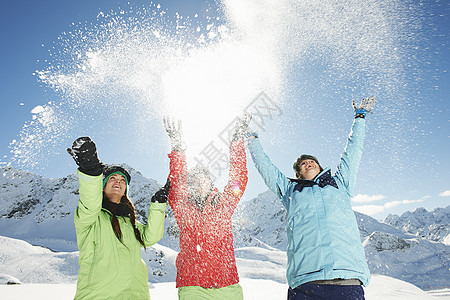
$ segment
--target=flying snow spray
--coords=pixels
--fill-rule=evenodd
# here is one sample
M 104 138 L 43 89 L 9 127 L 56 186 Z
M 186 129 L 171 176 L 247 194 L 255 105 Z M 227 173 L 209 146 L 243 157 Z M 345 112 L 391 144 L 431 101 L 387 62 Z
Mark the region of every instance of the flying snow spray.
M 132 6 L 107 13 L 100 12 L 94 22 L 73 23 L 70 32 L 64 32 L 54 42 L 46 65 L 34 73 L 39 81 L 55 93 L 47 103 L 32 110 L 32 120 L 24 125 L 19 139 L 11 144 L 13 159 L 17 164 L 27 167 L 47 167 L 49 154 L 68 145 L 79 135 L 93 135 L 105 148 L 118 149 L 110 156 L 127 161 L 150 159 L 144 152 L 154 148 L 165 149 L 151 155 L 163 155 L 169 150 L 167 137 L 162 124 L 163 117 L 167 115 L 182 120 L 190 164 L 195 163 L 213 144 L 218 155 L 228 152 L 227 142 L 222 133 L 230 131 L 236 118 L 246 110 L 258 111 L 254 105 L 264 97 L 266 105 L 272 106 L 274 115 L 259 115 L 258 131 L 277 134 L 277 143 L 283 145 L 287 139 L 298 139 L 300 144 L 305 137 L 319 145 L 326 134 L 309 135 L 305 132 L 292 127 L 323 119 L 320 112 L 327 112 L 327 128 L 339 128 L 340 122 L 332 118 L 337 114 L 341 120 L 350 108 L 350 99 L 374 95 L 380 99 L 379 116 L 387 113 L 394 114 L 398 120 L 405 119 L 407 101 L 398 101 L 405 78 L 404 65 L 411 62 L 408 47 L 404 46 L 414 33 L 407 28 L 416 20 L 409 1 L 357 0 L 342 1 L 332 0 L 313 1 L 305 0 L 258 1 L 250 0 L 225 0 L 219 5 L 213 5 L 206 11 L 200 11 L 193 16 L 169 15 L 161 5 L 151 4 L 146 7 L 137 8 Z M 388 122 L 379 122 L 380 130 L 399 136 L 401 131 Z M 346 136 L 348 123 L 343 131 L 336 129 L 339 136 Z M 385 143 L 381 134 L 376 142 Z M 391 142 L 395 152 L 400 147 Z M 287 116 L 295 118 L 286 121 Z

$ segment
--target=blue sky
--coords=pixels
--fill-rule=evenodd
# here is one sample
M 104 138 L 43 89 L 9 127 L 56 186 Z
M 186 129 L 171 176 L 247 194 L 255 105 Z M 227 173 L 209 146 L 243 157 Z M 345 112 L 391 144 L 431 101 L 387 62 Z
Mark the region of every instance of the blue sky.
M 378 218 L 423 206 L 428 209 L 448 205 L 450 197 L 450 123 L 449 36 L 449 3 L 445 1 L 368 1 L 360 5 L 351 0 L 336 13 L 337 1 L 326 0 L 313 7 L 307 7 L 284 0 L 277 3 L 227 0 L 222 3 L 192 1 L 160 1 L 161 8 L 147 1 L 9 1 L 3 5 L 1 23 L 1 98 L 2 110 L 0 144 L 1 161 L 49 177 L 61 177 L 74 172 L 75 166 L 64 150 L 79 135 L 89 135 L 97 142 L 101 159 L 106 162 L 127 163 L 162 184 L 168 171 L 168 142 L 160 119 L 167 113 L 180 117 L 186 125 L 186 135 L 193 149 L 198 151 L 217 136 L 262 90 L 280 107 L 279 114 L 266 119 L 260 134 L 263 147 L 278 167 L 289 176 L 293 176 L 292 163 L 301 153 L 315 154 L 323 165 L 335 169 L 346 142 L 352 121 L 351 100 L 373 95 L 379 99 L 373 115 L 368 116 L 367 139 L 354 196 L 353 206 Z M 249 185 L 245 195 L 247 200 L 267 190 L 249 159 Z M 134 40 L 115 29 L 121 26 L 124 32 L 131 33 L 146 21 L 152 24 L 141 28 Z M 56 84 L 49 76 L 40 79 L 36 70 L 60 77 Z M 74 67 L 87 63 L 88 71 L 73 71 Z M 156 42 L 151 38 L 161 34 L 169 39 Z M 102 29 L 101 24 L 109 24 L 113 31 Z M 180 26 L 176 30 L 177 11 Z M 196 122 L 203 119 L 209 126 Z M 182 28 L 190 17 L 186 30 Z M 218 14 L 217 7 L 225 9 Z

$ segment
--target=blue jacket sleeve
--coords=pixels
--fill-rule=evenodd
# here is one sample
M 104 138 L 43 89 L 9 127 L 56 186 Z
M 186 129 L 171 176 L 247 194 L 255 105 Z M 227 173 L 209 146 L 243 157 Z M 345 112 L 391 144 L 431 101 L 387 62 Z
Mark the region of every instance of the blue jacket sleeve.
M 360 161 L 362 156 L 363 149 L 363 145 L 365 134 L 365 119 L 361 118 L 356 118 L 353 123 L 352 127 L 345 150 L 343 153 L 335 175 L 336 177 L 346 189 L 350 196 L 353 190 L 356 179 L 356 175 L 358 170 Z
M 290 183 L 289 179 L 272 163 L 270 159 L 263 150 L 258 138 L 250 138 L 248 145 L 252 159 L 258 171 L 262 177 L 265 183 L 272 192 L 274 192 L 281 200 L 287 191 Z

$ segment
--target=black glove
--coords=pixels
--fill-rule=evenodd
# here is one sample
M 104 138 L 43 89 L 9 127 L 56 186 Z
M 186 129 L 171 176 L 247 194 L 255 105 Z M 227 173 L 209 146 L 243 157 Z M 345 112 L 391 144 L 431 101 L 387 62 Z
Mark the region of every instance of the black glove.
M 167 179 L 166 184 L 161 188 L 152 196 L 151 201 L 151 202 L 162 203 L 166 203 L 168 200 L 168 196 L 170 185 L 170 181 L 171 180 Z
M 72 156 L 76 163 L 79 167 L 79 171 L 85 174 L 92 176 L 97 176 L 102 174 L 104 169 L 104 164 L 98 159 L 96 147 L 95 143 L 88 137 L 80 137 L 73 142 L 72 148 L 67 148 L 68 153 Z

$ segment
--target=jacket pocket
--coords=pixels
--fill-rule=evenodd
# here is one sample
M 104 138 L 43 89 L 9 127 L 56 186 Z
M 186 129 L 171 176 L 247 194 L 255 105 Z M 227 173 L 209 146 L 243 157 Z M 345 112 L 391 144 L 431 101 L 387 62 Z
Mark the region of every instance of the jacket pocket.
M 322 251 L 324 246 L 320 234 L 317 234 L 317 228 L 316 219 L 313 214 L 306 215 L 298 213 L 289 220 L 287 229 L 288 239 L 288 247 L 287 251 L 288 259 L 288 272 L 291 272 L 294 276 L 300 274 L 306 274 L 318 272 L 323 269 L 323 262 Z
M 104 289 L 112 282 L 116 279 L 118 272 L 117 268 L 117 264 L 113 261 L 112 262 L 106 254 L 103 258 L 99 258 L 99 255 L 97 253 L 97 259 L 92 263 L 91 270 L 89 276 L 88 289 Z

